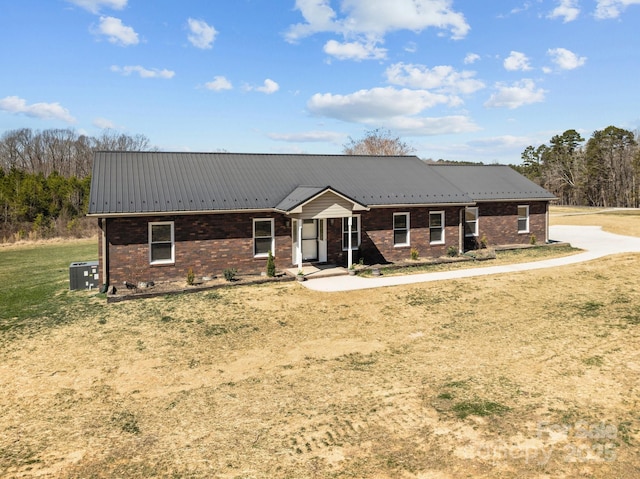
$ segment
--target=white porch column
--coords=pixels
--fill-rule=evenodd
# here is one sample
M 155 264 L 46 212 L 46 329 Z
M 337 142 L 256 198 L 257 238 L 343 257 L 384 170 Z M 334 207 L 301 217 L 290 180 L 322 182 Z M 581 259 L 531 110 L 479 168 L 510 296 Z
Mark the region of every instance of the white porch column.
M 352 216 L 348 216 L 348 260 L 347 267 L 350 267 L 353 263 L 352 242 Z
M 298 270 L 302 270 L 303 257 L 302 244 L 302 238 L 303 220 L 298 218 L 297 225 L 298 230 L 297 235 L 298 242 L 297 246 L 297 250 Z

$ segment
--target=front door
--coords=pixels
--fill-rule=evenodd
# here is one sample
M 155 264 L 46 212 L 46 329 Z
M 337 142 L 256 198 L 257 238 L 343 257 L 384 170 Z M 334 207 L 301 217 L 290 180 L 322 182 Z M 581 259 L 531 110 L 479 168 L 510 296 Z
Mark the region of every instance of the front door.
M 301 256 L 302 261 L 309 262 L 327 262 L 326 219 L 310 219 L 298 220 L 294 219 L 292 222 L 292 259 L 294 264 L 297 264 Z M 298 237 L 300 233 L 300 243 L 298 243 Z

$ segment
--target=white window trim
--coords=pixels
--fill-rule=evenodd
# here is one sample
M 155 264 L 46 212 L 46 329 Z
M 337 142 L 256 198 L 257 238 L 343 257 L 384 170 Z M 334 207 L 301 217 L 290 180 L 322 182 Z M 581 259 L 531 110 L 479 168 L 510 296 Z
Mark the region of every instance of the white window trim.
M 520 233 L 524 234 L 529 233 L 530 227 L 530 222 L 529 205 L 518 205 L 517 222 L 518 220 L 518 233 Z M 523 218 L 526 219 L 526 227 L 523 231 L 519 227 L 520 220 L 522 219 L 519 212 L 520 208 L 526 208 L 526 216 Z
M 175 226 L 173 221 L 166 221 L 162 222 L 148 222 L 148 233 L 149 255 L 149 265 L 174 264 L 175 262 Z M 171 225 L 171 258 L 166 260 L 160 260 L 152 261 L 152 248 L 154 243 L 152 241 L 152 230 L 153 226 L 159 226 L 162 225 Z M 165 242 L 156 242 L 159 243 L 167 243 Z
M 410 212 L 399 212 L 397 213 L 393 213 L 393 229 L 394 247 L 403 247 L 410 246 Z M 398 216 L 406 216 L 406 242 L 402 243 L 395 243 L 395 234 L 396 230 L 395 223 L 395 218 Z M 405 229 L 396 229 L 399 231 L 405 231 Z
M 479 208 L 477 207 L 466 207 L 465 210 L 465 237 L 477 237 L 479 233 Z M 471 234 L 466 233 L 466 223 L 467 225 L 466 216 L 466 211 L 469 210 L 475 210 L 475 232 Z
M 361 215 L 353 215 L 352 218 L 357 218 L 357 244 L 352 244 L 352 251 L 356 250 L 360 247 L 361 241 Z M 344 242 L 345 235 L 348 232 L 344 228 L 344 221 L 346 217 L 341 218 L 342 234 L 342 251 L 348 251 L 348 244 L 345 245 Z
M 263 253 L 255 254 L 256 248 L 255 242 L 256 238 L 255 234 L 256 232 L 255 226 L 257 222 L 262 222 L 269 221 L 271 224 L 271 243 L 270 250 L 275 258 L 275 231 L 274 218 L 254 218 L 252 226 L 253 246 L 253 258 L 267 258 L 269 253 Z M 259 238 L 268 238 L 266 236 Z
M 435 245 L 445 244 L 445 211 L 429 211 L 429 228 L 430 244 Z M 440 214 L 441 218 L 441 223 L 442 239 L 439 241 L 431 241 L 431 216 L 436 214 Z

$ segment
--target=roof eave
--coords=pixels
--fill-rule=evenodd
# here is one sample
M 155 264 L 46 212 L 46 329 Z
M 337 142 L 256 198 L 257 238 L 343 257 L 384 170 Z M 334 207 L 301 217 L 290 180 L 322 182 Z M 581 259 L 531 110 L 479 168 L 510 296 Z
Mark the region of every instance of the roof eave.
M 244 209 L 222 210 L 208 210 L 186 211 L 163 211 L 141 212 L 128 212 L 106 213 L 87 213 L 87 217 L 103 218 L 120 217 L 137 217 L 160 216 L 178 216 L 201 215 L 215 214 L 238 213 L 265 213 L 270 212 L 283 213 L 283 211 L 272 208 L 260 208 L 256 209 Z

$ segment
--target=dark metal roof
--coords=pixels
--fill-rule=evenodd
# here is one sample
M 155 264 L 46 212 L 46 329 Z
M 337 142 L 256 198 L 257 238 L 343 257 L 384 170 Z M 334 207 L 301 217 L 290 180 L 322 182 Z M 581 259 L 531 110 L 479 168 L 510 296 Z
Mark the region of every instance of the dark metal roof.
M 522 175 L 507 165 L 427 165 L 432 169 L 454 184 L 475 201 L 510 200 L 522 200 L 529 199 L 552 200 L 557 199 L 551 193 Z
M 329 187 L 366 206 L 444 204 L 471 204 L 471 198 L 416 157 L 316 155 L 140 152 L 96 152 L 94 161 L 89 210 L 90 215 L 121 215 L 155 213 L 274 209 L 298 190 L 295 195 L 316 193 L 322 189 Z M 298 188 L 312 188 L 309 192 Z

